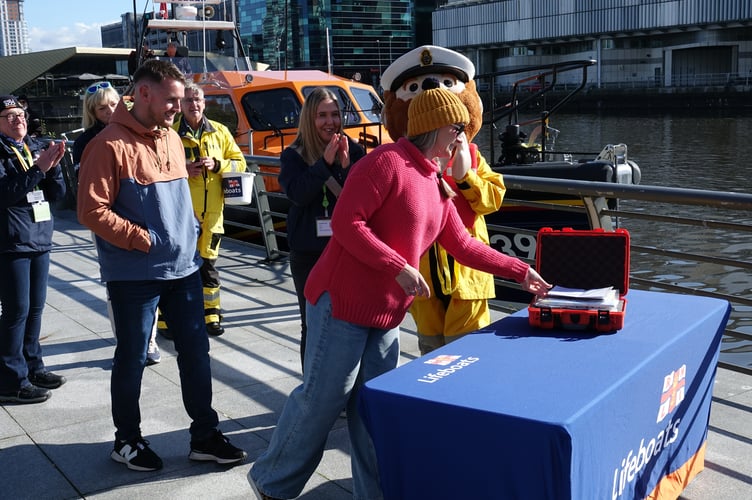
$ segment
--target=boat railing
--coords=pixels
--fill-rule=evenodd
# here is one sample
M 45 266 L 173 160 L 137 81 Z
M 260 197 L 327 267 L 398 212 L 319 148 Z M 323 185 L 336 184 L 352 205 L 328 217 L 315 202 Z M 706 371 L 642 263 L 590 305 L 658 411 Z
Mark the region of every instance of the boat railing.
M 490 117 L 485 117 L 483 125 L 489 130 L 490 158 L 496 158 L 494 147 L 496 139 L 493 135 L 497 129 L 496 123 L 506 118 L 507 125 L 520 125 L 520 112 L 526 109 L 530 104 L 546 98 L 549 93 L 557 87 L 559 76 L 564 73 L 580 71 L 579 83 L 558 98 L 551 105 L 545 104 L 538 118 L 524 122 L 524 124 L 537 123 L 541 128 L 541 144 L 540 161 L 547 150 L 548 124 L 550 116 L 567 103 L 588 84 L 588 69 L 597 63 L 593 59 L 568 61 L 542 65 L 518 67 L 496 72 L 478 75 L 475 79 L 479 86 L 489 86 L 494 89 L 497 79 L 517 75 L 516 79 L 513 83 L 508 101 L 497 107 L 495 91 L 490 93 Z
M 631 238 L 630 287 L 634 288 L 713 297 L 728 300 L 732 305 L 733 311 L 725 333 L 723 352 L 719 366 L 752 375 L 752 365 L 725 360 L 735 353 L 752 352 L 752 294 L 749 277 L 752 272 L 752 250 L 749 243 L 752 230 L 752 194 L 644 185 L 633 185 L 509 175 L 505 175 L 505 183 L 509 192 L 558 194 L 576 198 L 583 203 L 564 206 L 538 201 L 506 198 L 504 202 L 540 209 L 566 210 L 586 215 L 592 228 L 628 228 Z M 249 212 L 243 222 L 224 219 L 229 232 L 260 232 L 259 243 L 245 241 L 249 245 L 265 247 L 269 262 L 287 257 L 285 225 L 286 213 L 272 210 L 273 201 L 286 198 L 284 193 L 265 191 L 264 177 L 279 174 L 260 170 L 258 165 L 279 166 L 279 157 L 247 156 L 249 170 L 256 173 L 254 184 L 254 201 L 252 205 L 232 208 Z M 513 232 L 530 243 L 535 241 L 536 231 L 489 224 L 489 234 Z M 525 304 L 493 301 L 493 307 L 510 312 L 521 309 Z M 516 246 L 529 249 L 526 253 L 516 256 L 532 264 L 535 258 L 534 244 Z M 706 284 L 702 278 L 712 275 L 725 286 Z M 519 289 L 515 283 L 497 280 L 497 285 Z M 727 247 L 733 247 L 731 254 L 725 258 Z M 655 244 L 657 234 L 661 235 L 660 244 Z M 607 203 L 614 198 L 619 200 L 617 204 Z

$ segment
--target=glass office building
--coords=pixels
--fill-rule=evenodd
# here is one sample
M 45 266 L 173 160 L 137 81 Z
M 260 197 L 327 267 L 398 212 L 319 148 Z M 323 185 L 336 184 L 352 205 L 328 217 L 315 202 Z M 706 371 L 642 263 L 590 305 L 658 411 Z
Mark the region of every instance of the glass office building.
M 238 22 L 241 40 L 252 58 L 268 64 L 274 69 L 288 69 L 311 68 L 331 71 L 338 75 L 357 79 L 377 85 L 382 72 L 393 59 L 415 46 L 415 0 L 289 0 L 281 2 L 274 0 L 238 0 Z

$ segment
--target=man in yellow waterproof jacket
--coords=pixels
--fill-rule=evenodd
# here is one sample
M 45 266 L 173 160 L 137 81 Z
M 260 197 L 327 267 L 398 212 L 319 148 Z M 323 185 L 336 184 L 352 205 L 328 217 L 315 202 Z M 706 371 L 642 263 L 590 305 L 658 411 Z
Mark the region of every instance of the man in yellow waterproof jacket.
M 224 233 L 223 222 L 224 196 L 222 186 L 222 172 L 246 172 L 246 161 L 228 128 L 220 123 L 204 117 L 205 103 L 203 89 L 192 83 L 187 83 L 185 89 L 185 95 L 181 102 L 182 117 L 173 126 L 181 138 L 184 147 L 193 207 L 201 227 L 201 233 L 198 240 L 197 247 L 203 260 L 200 271 L 203 285 L 204 305 L 204 314 L 208 335 L 218 336 L 225 332 L 221 324 L 220 287 L 219 273 L 216 267 L 221 237 Z M 168 327 L 169 318 L 160 317 L 158 324 L 159 332 L 170 338 Z

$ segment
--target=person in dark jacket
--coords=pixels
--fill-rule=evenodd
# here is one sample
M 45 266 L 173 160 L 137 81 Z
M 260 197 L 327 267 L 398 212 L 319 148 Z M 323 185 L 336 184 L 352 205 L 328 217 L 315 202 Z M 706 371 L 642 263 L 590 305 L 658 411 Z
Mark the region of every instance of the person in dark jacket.
M 342 131 L 341 114 L 336 94 L 323 87 L 318 87 L 307 96 L 301 110 L 298 132 L 294 141 L 281 155 L 280 185 L 292 204 L 289 210 L 287 222 L 290 253 L 290 268 L 298 298 L 301 321 L 301 338 L 300 347 L 301 365 L 304 359 L 306 339 L 306 304 L 304 290 L 308 275 L 323 251 L 331 235 L 329 223 L 339 193 L 352 164 L 365 155 L 364 150 Z
M 85 130 L 74 142 L 72 150 L 72 158 L 75 165 L 79 165 L 85 147 L 108 123 L 117 105 L 120 100 L 120 96 L 115 88 L 107 81 L 103 81 L 94 84 L 87 88 L 83 101 L 83 107 L 82 126 Z
M 53 143 L 46 149 L 28 136 L 25 111 L 14 96 L 0 96 L 0 277 L 0 399 L 0 403 L 37 403 L 46 401 L 51 395 L 50 389 L 59 388 L 67 379 L 45 369 L 39 337 L 45 300 L 52 243 L 53 221 L 49 203 L 62 199 L 65 194 L 65 185 L 61 169 L 58 164 L 65 152 L 65 142 Z

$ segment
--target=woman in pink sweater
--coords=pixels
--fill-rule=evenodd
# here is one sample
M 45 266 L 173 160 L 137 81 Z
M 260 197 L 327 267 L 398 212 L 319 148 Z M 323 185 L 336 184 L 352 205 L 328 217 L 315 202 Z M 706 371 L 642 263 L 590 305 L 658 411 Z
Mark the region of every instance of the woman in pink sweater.
M 298 496 L 321 459 L 328 433 L 343 407 L 347 407 L 355 499 L 381 499 L 375 452 L 357 408 L 357 391 L 363 383 L 396 367 L 399 356 L 399 327 L 414 297 L 430 293 L 426 282 L 417 269 L 420 257 L 434 241 L 438 241 L 459 263 L 522 283 L 523 289 L 542 296 L 550 286 L 526 263 L 498 252 L 469 236 L 450 199 L 455 194 L 438 175 L 438 168 L 432 159 L 451 156 L 458 141 L 463 140 L 462 129 L 469 120 L 467 109 L 454 94 L 439 88 L 429 88 L 412 101 L 409 108 L 408 137 L 377 148 L 353 166 L 332 221 L 333 236 L 311 273 L 306 285 L 308 339 L 306 349 L 303 384 L 292 392 L 284 408 L 268 448 L 258 459 L 249 474 L 250 485 L 260 499 L 288 499 Z

